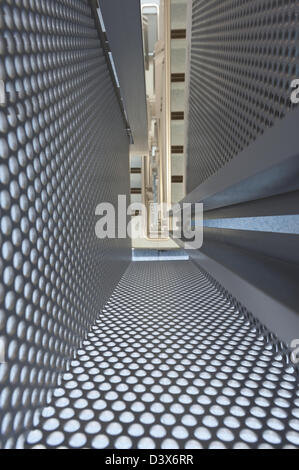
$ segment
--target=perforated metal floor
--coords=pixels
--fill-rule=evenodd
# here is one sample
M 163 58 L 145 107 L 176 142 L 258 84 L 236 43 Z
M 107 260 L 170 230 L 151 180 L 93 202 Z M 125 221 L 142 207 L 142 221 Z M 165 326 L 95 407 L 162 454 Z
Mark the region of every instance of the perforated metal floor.
M 26 446 L 36 448 L 44 447 L 141 449 L 162 448 L 166 449 L 219 448 L 238 448 L 299 447 L 299 388 L 294 369 L 285 365 L 282 359 L 237 310 L 235 306 L 218 290 L 215 284 L 190 261 L 182 262 L 166 262 L 132 263 L 72 364 L 49 406 L 43 410 L 40 424 L 29 433 Z

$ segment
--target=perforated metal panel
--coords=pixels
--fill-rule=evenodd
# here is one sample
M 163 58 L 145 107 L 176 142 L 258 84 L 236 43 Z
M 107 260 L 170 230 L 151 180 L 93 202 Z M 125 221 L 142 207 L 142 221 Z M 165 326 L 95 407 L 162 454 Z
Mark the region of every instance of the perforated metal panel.
M 1 194 L 0 335 L 6 337 L 6 364 L 0 365 L 1 409 L 0 432 L 3 446 L 14 447 L 21 432 L 31 426 L 35 410 L 45 403 L 51 389 L 56 386 L 57 376 L 80 343 L 127 266 L 129 256 L 128 241 L 98 241 L 95 235 L 95 208 L 101 201 L 116 202 L 118 193 L 126 194 L 129 188 L 128 155 L 128 142 L 122 118 L 87 0 L 3 0 L 0 6 L 0 78 L 5 81 L 7 106 L 0 109 Z
M 191 68 L 190 77 L 189 147 L 188 154 L 188 193 L 203 182 L 241 152 L 276 121 L 282 118 L 292 107 L 290 99 L 291 90 L 290 86 L 291 80 L 299 77 L 299 33 L 298 0 L 193 0 Z
M 136 262 L 131 264 L 63 379 L 50 405 L 43 410 L 40 424 L 29 433 L 26 446 L 32 448 L 46 447 L 139 449 L 254 448 L 299 447 L 299 388 L 296 374 L 292 366 L 287 366 L 268 340 L 270 336 L 210 277 L 189 261 L 183 262 Z

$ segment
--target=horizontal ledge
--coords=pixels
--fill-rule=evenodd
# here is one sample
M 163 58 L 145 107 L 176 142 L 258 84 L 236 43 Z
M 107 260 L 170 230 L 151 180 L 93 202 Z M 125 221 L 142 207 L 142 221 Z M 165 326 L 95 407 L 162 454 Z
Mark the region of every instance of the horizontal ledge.
M 204 227 L 204 238 L 203 249 L 208 242 L 222 243 L 225 247 L 232 246 L 243 249 L 252 250 L 253 255 L 255 253 L 278 259 L 285 262 L 299 265 L 299 235 L 267 232 L 261 232 L 245 230 L 214 228 L 210 228 Z
M 207 254 L 190 250 L 188 253 L 193 262 L 207 271 L 215 279 L 264 325 L 281 340 L 289 345 L 292 340 L 299 337 L 299 313 L 291 307 L 282 302 L 272 296 L 271 292 L 256 285 L 243 275 L 241 275 L 233 268 L 225 265 Z M 291 291 L 293 286 L 288 286 Z
M 225 207 L 208 211 L 205 212 L 205 219 L 223 218 L 240 217 L 252 217 L 282 215 L 290 215 L 299 213 L 299 190 L 270 197 Z

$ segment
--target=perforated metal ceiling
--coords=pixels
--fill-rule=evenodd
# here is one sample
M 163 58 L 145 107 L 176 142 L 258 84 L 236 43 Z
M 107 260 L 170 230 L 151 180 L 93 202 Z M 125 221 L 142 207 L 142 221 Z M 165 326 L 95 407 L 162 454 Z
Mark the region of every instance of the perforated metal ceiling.
M 291 90 L 290 85 L 291 80 L 299 76 L 299 0 L 215 0 L 207 2 L 206 0 L 193 0 L 192 36 L 189 128 L 188 175 L 188 193 L 203 182 L 236 156 L 276 121 L 282 118 L 292 107 L 290 99 Z
M 0 365 L 1 409 L 0 432 L 3 446 L 13 447 L 20 433 L 31 425 L 35 410 L 46 402 L 50 389 L 56 386 L 57 376 L 80 343 L 127 266 L 129 255 L 127 240 L 101 242 L 95 238 L 95 207 L 102 201 L 116 202 L 118 192 L 126 194 L 129 188 L 128 155 L 128 140 L 87 0 L 13 0 L 3 0 L 0 6 L 0 78 L 4 80 L 7 93 L 7 106 L 0 109 L 1 253 L 0 276 L 0 336 L 6 336 L 6 364 Z
M 26 446 L 32 448 L 46 447 L 139 449 L 254 448 L 299 447 L 299 387 L 293 367 L 286 366 L 281 357 L 238 309 L 236 304 L 205 274 L 190 261 L 182 262 L 132 263 L 105 308 L 56 391 L 54 399 L 42 413 L 41 423 L 29 433 Z

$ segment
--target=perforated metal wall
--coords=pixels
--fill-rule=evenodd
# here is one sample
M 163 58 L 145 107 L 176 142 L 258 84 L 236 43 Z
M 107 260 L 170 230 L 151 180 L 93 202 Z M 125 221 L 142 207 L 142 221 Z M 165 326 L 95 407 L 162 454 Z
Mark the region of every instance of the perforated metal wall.
M 45 403 L 50 391 L 56 384 L 57 376 L 80 343 L 127 266 L 129 255 L 128 241 L 99 241 L 95 236 L 95 208 L 101 201 L 116 202 L 117 194 L 126 194 L 129 188 L 128 155 L 128 143 L 123 121 L 87 0 L 3 0 L 0 6 L 0 78 L 5 82 L 7 104 L 0 111 L 1 193 L 0 336 L 6 336 L 6 364 L 0 364 L 1 410 L 0 432 L 3 446 L 14 447 L 21 432 L 32 424 L 35 410 Z
M 267 339 L 266 331 L 257 327 L 216 282 L 189 261 L 171 262 L 136 262 L 131 264 L 66 374 L 50 405 L 43 410 L 40 424 L 29 433 L 26 446 L 32 448 L 46 447 L 139 449 L 264 448 L 299 447 L 299 388 L 294 367 L 286 365 Z
M 291 90 L 290 85 L 291 80 L 299 77 L 299 0 L 193 0 L 191 65 L 190 78 L 190 95 L 188 167 L 188 176 L 187 183 L 189 192 L 216 172 L 228 162 L 235 157 L 276 121 L 282 118 L 292 107 L 290 99 Z

